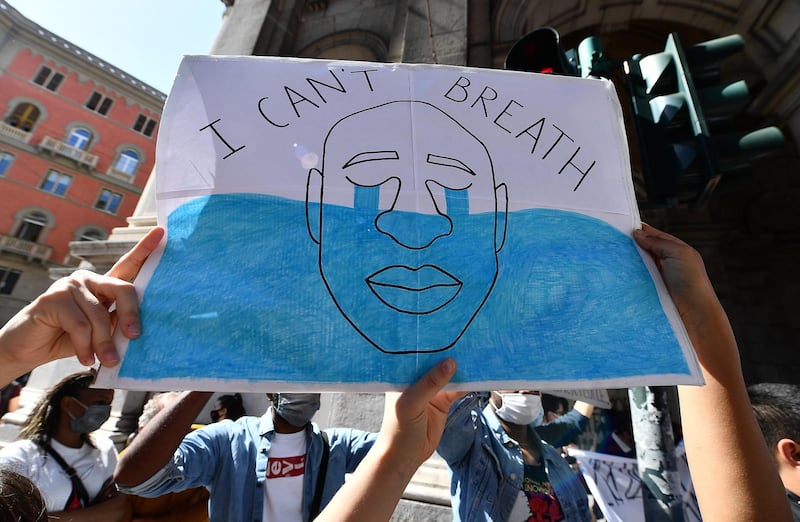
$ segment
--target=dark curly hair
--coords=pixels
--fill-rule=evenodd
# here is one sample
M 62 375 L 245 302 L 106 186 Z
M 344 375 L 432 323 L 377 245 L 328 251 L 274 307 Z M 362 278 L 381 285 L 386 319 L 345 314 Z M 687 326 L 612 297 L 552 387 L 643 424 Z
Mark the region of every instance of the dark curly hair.
M 47 522 L 48 518 L 44 501 L 37 487 L 27 478 L 11 470 L 0 468 L 0 520 L 12 522 Z

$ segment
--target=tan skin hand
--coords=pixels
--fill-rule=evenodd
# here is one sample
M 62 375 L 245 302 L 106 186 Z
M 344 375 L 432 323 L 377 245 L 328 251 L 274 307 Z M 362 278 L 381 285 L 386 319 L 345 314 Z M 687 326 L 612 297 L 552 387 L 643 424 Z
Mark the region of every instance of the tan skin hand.
M 46 362 L 74 355 L 86 366 L 94 364 L 96 355 L 103 365 L 114 366 L 120 361 L 112 340 L 114 329 L 118 323 L 125 337 L 134 338 L 141 334 L 136 290 L 130 282 L 139 271 L 150 253 L 158 246 L 164 234 L 163 228 L 154 228 L 129 253 L 122 257 L 106 275 L 80 270 L 54 283 L 47 291 L 12 318 L 0 332 L 0 364 L 7 364 L 8 371 L 20 375 Z M 116 303 L 116 311 L 108 312 L 111 304 Z

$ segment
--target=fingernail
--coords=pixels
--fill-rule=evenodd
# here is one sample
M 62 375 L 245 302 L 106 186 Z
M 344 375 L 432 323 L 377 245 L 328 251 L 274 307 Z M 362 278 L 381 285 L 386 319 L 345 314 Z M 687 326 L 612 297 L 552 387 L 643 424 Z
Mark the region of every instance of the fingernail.
M 114 366 L 120 362 L 120 358 L 118 354 L 115 349 L 112 349 L 104 351 L 102 359 L 103 359 L 103 364 L 107 366 Z
M 440 366 L 442 371 L 449 374 L 455 371 L 455 361 L 451 358 L 447 358 L 441 362 L 441 366 Z
M 127 326 L 127 331 L 128 337 L 137 337 L 141 334 L 141 330 L 140 325 L 137 321 L 133 323 L 129 323 Z

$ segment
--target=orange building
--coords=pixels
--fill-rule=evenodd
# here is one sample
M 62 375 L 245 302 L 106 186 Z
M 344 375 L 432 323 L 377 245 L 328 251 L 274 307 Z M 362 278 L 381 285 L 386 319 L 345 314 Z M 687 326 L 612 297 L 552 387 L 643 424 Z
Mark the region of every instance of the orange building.
M 49 273 L 74 269 L 80 260 L 70 255 L 69 242 L 107 239 L 113 228 L 127 225 L 126 218 L 132 214 L 154 165 L 156 133 L 165 95 L 123 71 L 28 20 L 4 1 L 0 0 L 0 175 L 0 325 L 52 283 Z

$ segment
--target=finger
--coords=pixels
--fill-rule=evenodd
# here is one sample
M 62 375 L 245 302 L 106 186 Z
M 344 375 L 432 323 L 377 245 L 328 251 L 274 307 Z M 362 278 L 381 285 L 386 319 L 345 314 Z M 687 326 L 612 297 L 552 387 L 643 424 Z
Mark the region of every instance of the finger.
M 398 413 L 413 417 L 426 408 L 428 404 L 441 389 L 448 383 L 455 373 L 456 369 L 456 363 L 454 359 L 450 358 L 446 358 L 432 368 L 422 377 L 403 392 L 397 402 Z
M 67 335 L 72 346 L 71 353 L 62 353 L 61 356 L 76 355 L 81 364 L 91 367 L 95 359 L 92 347 L 92 326 L 83 309 L 78 304 L 79 299 L 75 299 L 76 292 L 80 296 L 79 286 L 75 285 L 68 290 L 69 298 L 60 303 L 56 315 L 56 323 Z
M 72 290 L 73 300 L 83 313 L 90 326 L 90 346 L 88 352 L 83 349 L 79 352 L 76 345 L 76 353 L 83 364 L 90 365 L 94 364 L 95 353 L 102 364 L 110 366 L 116 365 L 120 359 L 111 337 L 111 317 L 105 304 L 100 299 L 116 300 L 120 293 L 124 292 L 124 286 L 120 283 L 106 283 L 106 288 L 100 288 L 101 284 L 91 280 L 82 285 L 73 285 Z
M 634 230 L 633 237 L 639 246 L 651 253 L 657 259 L 663 259 L 676 256 L 676 252 L 681 248 L 686 246 L 685 243 L 671 235 L 649 226 L 644 224 L 642 230 Z
M 142 238 L 133 249 L 121 257 L 111 268 L 106 275 L 127 281 L 130 281 L 134 279 L 150 254 L 157 248 L 163 237 L 165 230 L 161 227 L 155 227 Z

